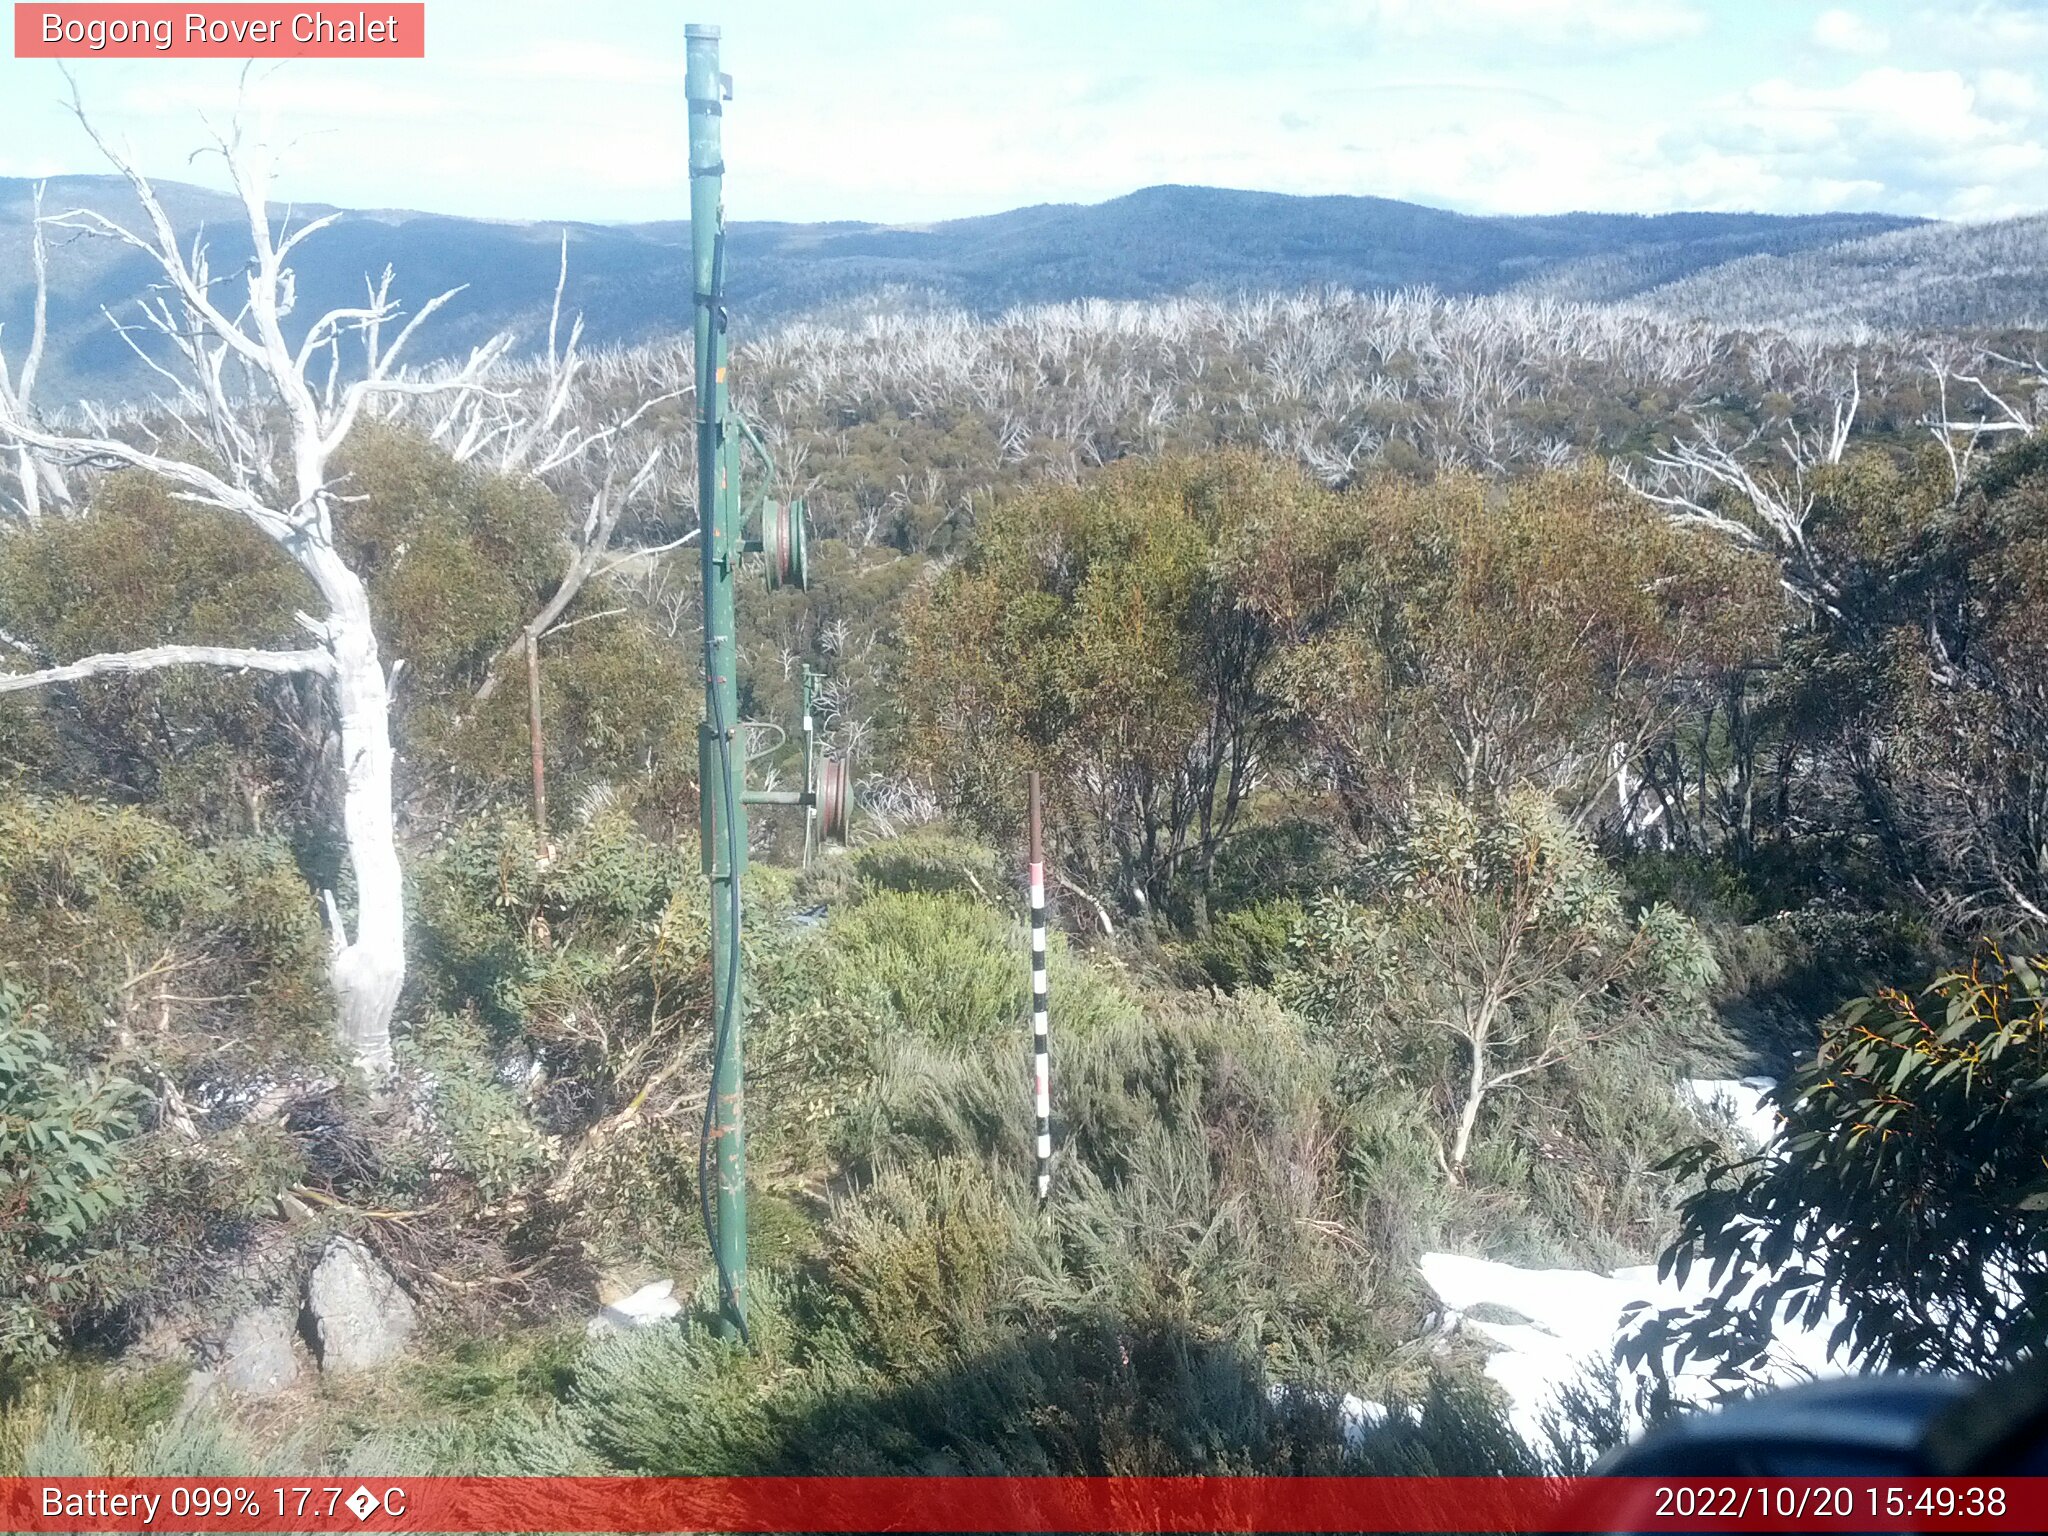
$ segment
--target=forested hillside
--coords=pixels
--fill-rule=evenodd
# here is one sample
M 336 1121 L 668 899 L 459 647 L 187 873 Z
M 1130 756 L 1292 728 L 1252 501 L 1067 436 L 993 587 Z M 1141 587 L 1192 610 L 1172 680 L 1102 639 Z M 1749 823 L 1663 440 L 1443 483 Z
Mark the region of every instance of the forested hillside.
M 563 312 L 541 357 L 497 347 L 414 372 L 391 296 L 315 335 L 375 349 L 334 374 L 279 327 L 285 268 L 349 224 L 260 262 L 248 312 L 210 311 L 201 275 L 158 251 L 194 341 L 188 394 L 87 413 L 5 343 L 0 509 L 0 1471 L 874 1472 L 1527 1471 L 1580 1468 L 1664 1393 L 1673 1341 L 1740 1378 L 1770 1341 L 1739 1287 L 1763 1273 L 1798 1310 L 1845 1312 L 1845 1362 L 1991 1371 L 2044 1343 L 2042 926 L 2048 923 L 2048 385 L 2039 336 L 1794 335 L 1535 297 L 1316 291 L 847 315 L 738 327 L 731 376 L 786 495 L 809 504 L 810 590 L 741 583 L 738 645 L 751 782 L 788 788 L 804 667 L 826 675 L 817 721 L 857 785 L 851 846 L 802 862 L 798 820 L 760 809 L 745 882 L 751 1281 L 748 1339 L 721 1335 L 701 1216 L 711 960 L 697 826 L 701 636 L 687 344 L 600 347 Z M 1609 1268 L 1673 1249 L 1741 1261 L 1686 1313 L 1656 1320 L 1642 1405 L 1590 1386 L 1532 1444 L 1509 1429 L 1481 1329 L 1430 1294 L 1425 1252 Z M 1034 1200 L 1023 792 L 1043 774 L 1053 910 L 1054 1187 Z M 1753 1158 L 1679 1094 L 1684 1076 L 1780 1078 L 1781 1156 Z M 538 234 L 529 303 L 545 316 L 555 252 Z M 224 347 L 248 360 L 249 391 L 222 387 Z M 337 266 L 407 226 L 368 225 Z
M 1774 216 L 1718 214 L 1474 217 L 1377 197 L 1302 197 L 1198 187 L 1153 187 L 1096 206 L 1048 205 L 918 227 L 737 221 L 731 228 L 732 307 L 753 326 L 838 304 L 961 308 L 987 315 L 1019 303 L 1310 288 L 1323 283 L 1364 290 L 1424 287 L 1451 294 L 1490 293 L 1558 273 L 1569 297 L 1614 299 L 1741 256 L 1795 252 L 1915 224 L 1885 215 Z M 526 352 L 540 348 L 563 240 L 568 242 L 568 301 L 594 344 L 645 342 L 677 328 L 689 288 L 687 222 L 632 226 L 493 223 L 417 212 L 353 212 L 297 254 L 298 314 L 307 318 L 360 298 L 364 277 L 392 264 L 422 294 L 468 285 L 423 343 L 435 356 L 454 356 L 508 327 Z M 68 232 L 51 287 L 50 387 L 97 398 L 144 394 L 161 385 L 106 323 L 101 307 L 127 304 L 147 274 L 135 250 L 92 234 L 89 219 Z M 33 183 L 0 179 L 0 334 L 20 336 L 27 326 Z M 160 191 L 181 227 L 209 229 L 215 270 L 237 272 L 250 253 L 241 210 L 230 196 L 173 183 Z M 118 177 L 58 177 L 45 184 L 45 213 L 82 209 L 126 221 L 137 213 L 132 192 Z M 298 205 L 275 214 L 307 222 L 336 212 L 326 205 Z
M 1748 255 L 1655 285 L 1630 284 L 1634 302 L 1651 311 L 1708 318 L 1726 324 L 1834 328 L 1857 326 L 1892 329 L 2044 327 L 2048 313 L 2048 216 L 2036 215 L 1978 224 L 1920 226 L 1798 251 Z M 1558 274 L 1565 279 L 1544 289 L 1570 296 L 1605 297 L 1613 259 L 1597 259 L 1588 266 L 1594 281 L 1579 281 L 1571 268 Z

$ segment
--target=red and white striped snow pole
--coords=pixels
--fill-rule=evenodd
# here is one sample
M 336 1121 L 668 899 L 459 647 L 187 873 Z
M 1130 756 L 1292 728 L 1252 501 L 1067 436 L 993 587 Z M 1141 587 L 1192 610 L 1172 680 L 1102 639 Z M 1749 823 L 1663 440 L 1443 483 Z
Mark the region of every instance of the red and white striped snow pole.
M 1031 944 L 1032 1016 L 1034 1036 L 1034 1107 L 1036 1127 L 1037 1193 L 1042 1204 L 1049 1195 L 1051 1158 L 1046 903 L 1041 821 L 1040 776 L 1033 770 L 1028 779 L 1029 861 L 1028 868 Z

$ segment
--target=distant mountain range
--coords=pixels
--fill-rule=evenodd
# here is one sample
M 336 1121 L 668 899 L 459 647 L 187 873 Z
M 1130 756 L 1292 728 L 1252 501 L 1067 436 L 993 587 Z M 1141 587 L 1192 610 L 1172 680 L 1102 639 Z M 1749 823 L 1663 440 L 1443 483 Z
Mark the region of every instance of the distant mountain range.
M 1810 309 L 1825 283 L 1830 319 L 1856 313 L 1854 284 L 1881 267 L 1888 292 L 1923 276 L 1936 295 L 1945 269 L 1965 257 L 2005 273 L 1971 286 L 1971 321 L 2038 313 L 2044 262 L 2040 221 L 2008 221 L 2022 229 L 1992 250 L 1978 230 L 1869 213 L 1795 217 L 1710 213 L 1477 217 L 1375 197 L 1311 197 L 1164 185 L 1096 205 L 1045 205 L 928 225 L 737 223 L 729 234 L 730 301 L 738 318 L 757 323 L 905 289 L 917 300 L 989 311 L 1029 302 L 1337 285 L 1363 289 L 1427 286 L 1455 295 L 1524 290 L 1598 301 L 1630 300 L 1764 321 L 1791 300 Z M 299 322 L 361 296 L 365 275 L 396 269 L 395 291 L 414 303 L 461 283 L 469 287 L 431 326 L 436 350 L 455 353 L 507 327 L 531 346 L 543 337 L 564 228 L 569 239 L 569 307 L 584 313 L 591 343 L 629 343 L 682 328 L 689 316 L 688 223 L 617 225 L 489 222 L 417 212 L 355 211 L 297 252 Z M 116 242 L 57 231 L 52 258 L 52 341 L 43 404 L 146 390 L 147 374 L 108 325 L 102 306 L 118 311 L 152 280 L 146 258 Z M 0 178 L 0 344 L 17 354 L 28 316 L 30 183 Z M 236 272 L 248 256 L 238 205 L 222 193 L 165 183 L 159 189 L 182 232 L 206 229 L 215 276 Z M 129 188 L 115 177 L 64 177 L 49 182 L 45 211 L 86 206 L 125 220 L 136 214 Z M 1744 275 L 1780 296 L 1743 309 Z M 294 217 L 313 218 L 332 209 L 301 204 Z M 1877 249 L 1876 268 L 1855 253 Z

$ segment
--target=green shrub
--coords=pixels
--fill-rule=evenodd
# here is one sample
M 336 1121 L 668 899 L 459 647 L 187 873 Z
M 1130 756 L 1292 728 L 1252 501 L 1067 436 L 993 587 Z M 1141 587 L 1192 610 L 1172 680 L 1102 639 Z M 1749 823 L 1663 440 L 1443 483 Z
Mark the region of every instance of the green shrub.
M 770 1330 L 763 1326 L 757 1306 L 753 1330 L 763 1347 L 751 1350 L 737 1341 L 720 1338 L 698 1323 L 621 1334 L 598 1343 L 580 1361 L 569 1405 L 569 1417 L 579 1434 L 611 1467 L 660 1475 L 740 1475 L 771 1470 L 778 1460 L 775 1392 L 788 1389 L 782 1363 L 770 1349 Z
M 1761 1360 L 1777 1315 L 1815 1325 L 1839 1308 L 1836 1342 L 1866 1367 L 1995 1374 L 2048 1348 L 2048 1185 L 2040 1150 L 2048 1130 L 2048 957 L 1985 949 L 1965 968 L 1940 976 L 1917 998 L 1893 987 L 1851 1004 L 1824 1023 L 1820 1048 L 1770 1095 L 1785 1124 L 1775 1156 L 1730 1158 L 1724 1148 L 1702 1143 L 1671 1159 L 1676 1172 L 1702 1181 L 1681 1207 L 1679 1236 L 1659 1266 L 1684 1278 L 1695 1263 L 1712 1266 L 1713 1293 L 1694 1309 L 1647 1321 L 1631 1343 L 1632 1354 L 1663 1366 L 1670 1345 L 1740 1380 Z
M 104 1302 L 116 1277 L 127 1268 L 119 1240 L 108 1231 L 112 1218 L 135 1197 L 130 1177 L 131 1146 L 145 1094 L 137 1085 L 109 1071 L 68 1069 L 37 1028 L 19 990 L 0 976 L 0 1366 L 53 1353 L 67 1320 L 91 1305 Z
M 510 811 L 467 822 L 418 873 L 419 990 L 428 1009 L 407 1054 L 433 1077 L 451 1158 L 486 1199 L 503 1200 L 523 1184 L 552 1225 L 523 1239 L 585 1247 L 590 1261 L 679 1259 L 697 1248 L 693 1100 L 701 1096 L 708 1029 L 708 934 L 702 884 L 679 851 L 644 838 L 619 806 L 608 806 L 543 849 L 529 819 Z
M 1307 915 L 1303 906 L 1291 898 L 1279 898 L 1227 913 L 1213 924 L 1210 933 L 1187 946 L 1191 955 L 1207 977 L 1216 985 L 1232 992 L 1242 986 L 1270 986 L 1287 957 L 1290 940 Z
M 1004 877 L 1003 859 L 985 845 L 935 829 L 926 829 L 903 836 L 867 843 L 851 851 L 845 862 L 859 882 L 883 891 L 968 896 L 986 905 L 1007 894 L 1022 897 Z
M 279 833 L 296 838 L 319 837 L 316 783 L 323 775 L 311 679 L 193 667 L 126 676 L 107 676 L 9 697 L 0 707 L 0 782 L 12 780 L 27 790 L 141 803 L 182 832 L 220 836 Z M 318 600 L 304 574 L 252 524 L 229 513 L 182 503 L 167 484 L 139 474 L 116 474 L 93 483 L 87 515 L 49 519 L 0 540 L 0 608 L 9 634 L 54 662 L 169 643 L 293 647 L 306 643 L 293 613 L 317 609 Z
M 978 902 L 955 894 L 878 890 L 858 904 L 832 913 L 827 936 L 838 996 L 846 1008 L 877 1034 L 909 1032 L 952 1045 L 986 1044 L 1028 1016 L 1028 973 L 1016 926 Z
M 612 1470 L 582 1441 L 561 1412 L 523 1402 L 512 1402 L 451 1418 L 409 1412 L 403 1425 L 362 1434 L 326 1460 L 341 1476 L 452 1476 L 565 1477 L 598 1475 Z
M 419 872 L 420 987 L 445 1010 L 477 1009 L 494 1046 L 516 1043 L 549 1056 L 552 1069 L 603 1072 L 628 1038 L 673 1028 L 687 1006 L 701 1002 L 703 987 L 692 978 L 706 950 L 701 884 L 677 850 L 652 843 L 615 809 L 557 835 L 549 856 L 529 818 L 510 810 L 466 823 Z
M 309 1467 L 291 1436 L 261 1446 L 209 1411 L 174 1412 L 184 1371 L 161 1372 L 155 1381 L 102 1372 L 37 1383 L 10 1402 L 0 1401 L 0 1475 L 37 1477 L 120 1476 L 164 1477 L 241 1476 L 287 1473 Z
M 474 1015 L 432 1014 L 414 1026 L 403 1043 L 400 1062 L 420 1073 L 432 1099 L 431 1131 L 445 1148 L 445 1165 L 471 1182 L 485 1201 L 505 1199 L 556 1157 L 558 1147 L 533 1123 L 519 1095 L 498 1079 L 488 1044 Z
M 145 811 L 84 801 L 0 794 L 0 950 L 45 1003 L 52 1035 L 62 1047 L 93 1053 L 105 1050 L 110 1020 L 118 1032 L 149 1039 L 152 1060 L 178 1074 L 202 1073 L 215 1080 L 278 1072 L 288 1065 L 322 1065 L 332 1054 L 326 947 L 311 892 L 284 845 L 268 839 L 235 839 L 201 849 L 174 827 Z

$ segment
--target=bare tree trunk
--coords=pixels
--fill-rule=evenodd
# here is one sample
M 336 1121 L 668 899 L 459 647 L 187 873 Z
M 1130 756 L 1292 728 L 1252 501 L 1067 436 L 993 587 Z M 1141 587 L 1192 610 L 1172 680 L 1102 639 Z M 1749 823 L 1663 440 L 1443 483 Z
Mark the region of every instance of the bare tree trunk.
M 22 513 L 25 520 L 32 526 L 39 524 L 41 519 L 41 495 L 39 467 L 27 448 L 23 447 L 18 450 L 18 472 L 21 485 Z
M 341 1037 L 372 1082 L 388 1077 L 392 1064 L 391 1022 L 406 975 L 403 872 L 396 846 L 392 784 L 394 756 L 390 734 L 390 697 L 363 581 L 330 552 L 321 550 L 314 573 L 329 604 L 324 632 L 334 661 L 333 684 L 342 755 L 344 831 L 357 891 L 356 933 L 351 941 L 330 896 L 332 978 L 339 1008 Z
M 145 322 L 183 363 L 183 378 L 152 362 L 178 389 L 159 409 L 207 449 L 202 455 L 182 455 L 118 438 L 45 430 L 26 408 L 27 385 L 11 385 L 0 363 L 0 446 L 31 450 L 47 464 L 120 465 L 144 471 L 170 484 L 181 498 L 244 519 L 278 544 L 312 581 L 326 603 L 322 615 L 299 617 L 320 643 L 312 653 L 169 645 L 96 657 L 34 673 L 0 675 L 0 693 L 87 675 L 197 664 L 327 674 L 342 752 L 343 826 L 359 907 L 352 938 L 333 892 L 325 892 L 340 1040 L 375 1083 L 387 1078 L 392 1064 L 391 1022 L 405 980 L 404 883 L 395 838 L 389 678 L 381 661 L 366 586 L 337 548 L 330 463 L 373 400 L 434 396 L 462 403 L 510 341 L 500 335 L 473 351 L 466 366 L 421 376 L 399 367 L 408 344 L 424 322 L 460 292 L 452 289 L 420 306 L 387 341 L 386 327 L 399 321 L 388 267 L 362 305 L 337 308 L 311 321 L 296 349 L 281 328 L 296 293 L 288 260 L 297 246 L 340 218 L 338 212 L 280 228 L 270 217 L 262 153 L 244 149 L 239 128 L 218 144 L 245 208 L 254 260 L 245 273 L 246 302 L 224 310 L 218 301 L 229 285 L 212 278 L 203 239 L 183 242 L 150 183 L 94 130 L 74 95 L 72 107 L 82 126 L 126 179 L 146 216 L 145 234 L 86 208 L 38 222 L 109 236 L 147 256 L 165 280 L 142 303 Z M 362 373 L 345 386 L 311 382 L 320 359 L 336 359 L 344 336 L 361 341 Z M 295 485 L 288 505 L 278 495 L 272 422 L 287 423 Z M 23 375 L 32 381 L 40 327 Z
M 1485 1035 L 1476 1031 L 1470 1041 L 1470 1065 L 1467 1089 L 1450 1154 L 1450 1169 L 1454 1181 L 1461 1176 L 1475 1130 L 1477 1117 L 1487 1088 L 1487 1059 Z

